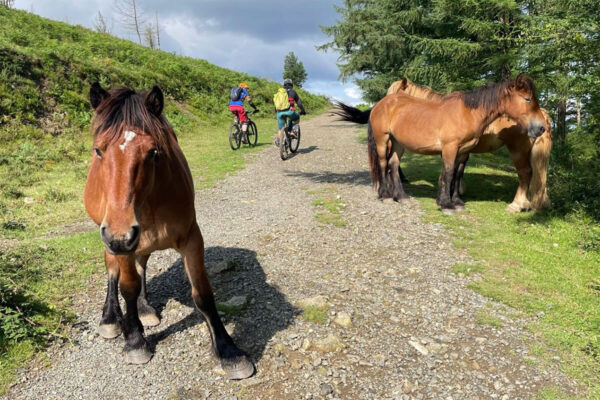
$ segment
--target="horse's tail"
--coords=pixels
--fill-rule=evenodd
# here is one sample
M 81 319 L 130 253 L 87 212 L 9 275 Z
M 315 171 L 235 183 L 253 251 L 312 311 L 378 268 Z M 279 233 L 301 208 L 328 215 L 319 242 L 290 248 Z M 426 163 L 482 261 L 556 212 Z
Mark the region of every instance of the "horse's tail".
M 378 155 L 372 127 L 370 121 L 368 124 L 368 156 L 370 169 L 370 173 L 372 182 L 374 188 L 377 189 L 381 173 L 381 168 L 379 163 L 379 159 Z
M 530 163 L 532 170 L 532 177 L 529 188 L 529 192 L 531 199 L 531 205 L 534 210 L 539 210 L 551 207 L 551 202 L 547 193 L 547 174 L 552 142 L 551 120 L 546 110 L 541 109 L 546 121 L 546 130 L 541 136 L 537 138 L 532 148 L 530 156 Z
M 361 111 L 360 109 L 350 106 L 344 103 L 339 101 L 335 101 L 334 104 L 336 109 L 333 113 L 341 117 L 341 120 L 361 124 L 366 124 L 369 120 L 371 109 L 365 111 Z

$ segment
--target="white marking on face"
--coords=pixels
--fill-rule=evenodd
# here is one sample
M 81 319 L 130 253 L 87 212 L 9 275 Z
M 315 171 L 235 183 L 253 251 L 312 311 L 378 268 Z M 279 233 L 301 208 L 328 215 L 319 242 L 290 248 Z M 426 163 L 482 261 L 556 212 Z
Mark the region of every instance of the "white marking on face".
M 124 134 L 124 141 L 120 146 L 119 144 L 120 149 L 124 152 L 126 147 L 130 141 L 134 139 L 136 135 L 136 133 L 132 131 L 125 131 Z

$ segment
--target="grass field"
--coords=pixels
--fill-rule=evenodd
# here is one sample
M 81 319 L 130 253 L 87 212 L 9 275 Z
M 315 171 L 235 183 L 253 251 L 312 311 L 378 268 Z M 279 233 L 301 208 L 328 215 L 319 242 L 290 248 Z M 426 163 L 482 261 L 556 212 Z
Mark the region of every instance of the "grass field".
M 593 221 L 578 213 L 564 215 L 553 211 L 533 213 L 510 214 L 503 209 L 511 202 L 517 187 L 517 179 L 507 154 L 500 150 L 499 154 L 472 155 L 465 175 L 467 190 L 465 197 L 467 211 L 457 216 L 448 216 L 441 213 L 435 203 L 436 185 L 441 165 L 438 157 L 427 157 L 408 154 L 401 164 L 410 182 L 409 193 L 419 199 L 426 211 L 428 220 L 442 223 L 451 233 L 455 246 L 468 252 L 478 263 L 472 266 L 460 264 L 455 267 L 454 273 L 480 274 L 481 278 L 473 281 L 471 288 L 487 297 L 502 302 L 523 312 L 531 318 L 529 328 L 540 340 L 540 346 L 531 350 L 547 363 L 559 363 L 562 370 L 574 377 L 590 390 L 587 398 L 600 398 L 600 252 L 594 247 L 589 247 L 589 236 L 594 234 L 596 228 Z M 559 388 L 551 388 L 540 394 L 541 398 L 552 399 L 565 398 Z M 479 316 L 479 323 L 493 324 L 498 322 Z M 556 349 L 556 353 L 547 352 L 548 347 Z

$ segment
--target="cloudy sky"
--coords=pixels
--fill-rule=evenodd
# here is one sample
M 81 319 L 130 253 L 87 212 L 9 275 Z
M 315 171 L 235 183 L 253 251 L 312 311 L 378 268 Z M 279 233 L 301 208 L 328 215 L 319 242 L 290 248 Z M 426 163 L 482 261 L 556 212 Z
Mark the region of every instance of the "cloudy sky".
M 157 12 L 161 29 L 161 49 L 183 55 L 205 59 L 220 66 L 275 80 L 281 80 L 283 69 L 283 57 L 292 50 L 304 64 L 308 77 L 305 88 L 313 92 L 320 93 L 351 103 L 360 103 L 360 90 L 351 82 L 338 82 L 337 53 L 317 51 L 315 47 L 328 41 L 328 37 L 320 30 L 319 25 L 333 25 L 338 17 L 332 5 L 340 4 L 342 0 L 302 0 L 298 2 L 283 2 L 275 0 L 185 0 L 166 1 L 162 0 L 137 0 L 138 5 L 151 20 Z M 27 10 L 48 18 L 91 27 L 99 10 L 104 15 L 114 35 L 137 40 L 132 34 L 125 31 L 119 24 L 114 8 L 114 0 L 15 0 L 15 7 Z

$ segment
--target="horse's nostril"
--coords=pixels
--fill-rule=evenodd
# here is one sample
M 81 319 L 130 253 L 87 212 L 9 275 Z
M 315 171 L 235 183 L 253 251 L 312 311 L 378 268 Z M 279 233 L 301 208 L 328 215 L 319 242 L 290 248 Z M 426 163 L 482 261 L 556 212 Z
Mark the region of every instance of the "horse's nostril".
M 128 235 L 128 238 L 127 243 L 128 247 L 132 247 L 136 243 L 139 238 L 140 234 L 140 229 L 138 225 L 134 226 L 133 225 Z

